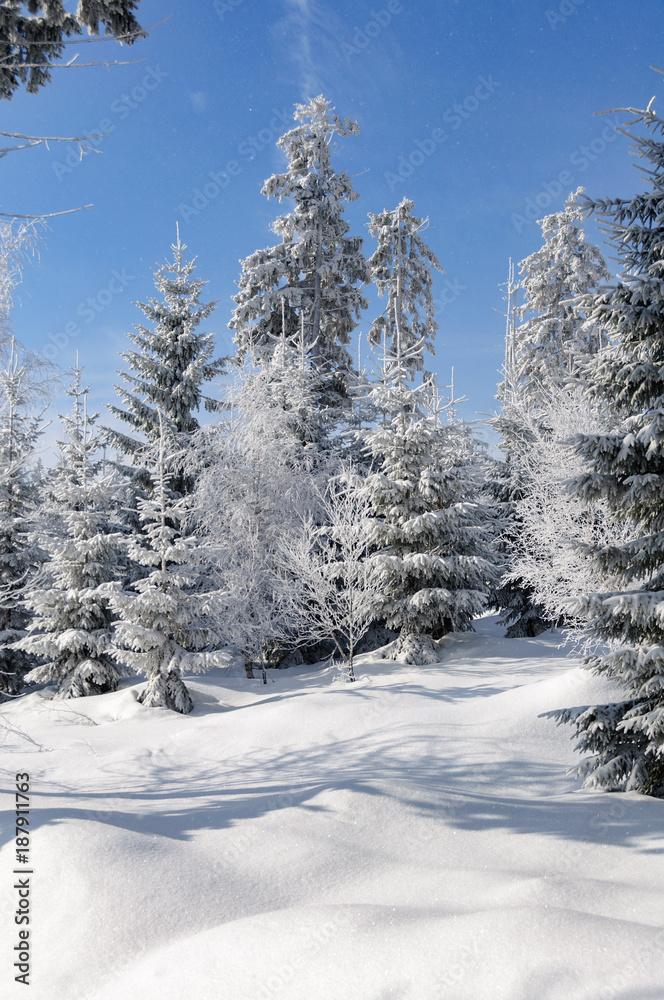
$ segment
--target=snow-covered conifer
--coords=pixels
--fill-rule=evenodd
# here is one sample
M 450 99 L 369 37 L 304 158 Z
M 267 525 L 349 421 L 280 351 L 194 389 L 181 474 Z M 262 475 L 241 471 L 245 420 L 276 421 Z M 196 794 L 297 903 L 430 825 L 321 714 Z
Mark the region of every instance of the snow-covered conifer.
M 0 12 L 0 51 L 2 62 L 0 73 L 0 99 L 10 99 L 23 83 L 28 93 L 36 93 L 51 80 L 50 68 L 54 65 L 67 65 L 56 61 L 62 56 L 68 37 L 81 34 L 84 26 L 92 35 L 100 35 L 102 25 L 104 35 L 115 39 L 121 44 L 130 44 L 147 35 L 136 19 L 134 12 L 140 0 L 79 0 L 75 13 L 69 12 L 61 0 L 28 0 L 24 2 L 4 3 Z
M 325 386 L 320 388 L 326 404 L 345 396 L 344 374 L 352 363 L 347 347 L 361 312 L 367 305 L 360 286 L 367 281 L 367 264 L 362 252 L 362 239 L 348 235 L 351 227 L 343 217 L 344 205 L 358 197 L 346 172 L 338 172 L 332 164 L 332 144 L 334 137 L 358 134 L 358 124 L 333 114 L 331 105 L 322 95 L 296 107 L 295 118 L 300 123 L 277 141 L 288 157 L 288 169 L 269 178 L 261 191 L 265 196 L 294 202 L 293 211 L 276 219 L 271 228 L 283 240 L 280 244 L 257 251 L 243 261 L 235 310 L 230 324 L 241 356 L 250 350 L 262 356 L 271 353 L 276 338 L 283 333 L 294 338 L 303 322 L 307 345 L 311 348 L 313 361 L 325 376 Z
M 433 640 L 452 630 L 465 630 L 485 604 L 487 584 L 495 574 L 487 551 L 488 537 L 483 523 L 484 511 L 448 451 L 453 428 L 443 426 L 429 376 L 418 386 L 412 379 L 424 366 L 424 350 L 435 334 L 430 270 L 441 265 L 418 235 L 423 223 L 412 215 L 413 203 L 404 200 L 395 211 L 370 218 L 372 231 L 378 237 L 379 247 L 371 262 L 380 291 L 388 295 L 388 308 L 372 329 L 372 340 L 382 337 L 384 346 L 380 378 L 368 394 L 379 415 L 375 425 L 364 433 L 366 444 L 375 468 L 362 487 L 363 494 L 369 498 L 373 517 L 373 543 L 378 551 L 373 557 L 382 572 L 383 596 L 378 612 L 388 626 L 401 632 L 393 655 L 415 662 L 434 662 L 440 654 Z
M 542 395 L 546 400 L 549 386 L 563 385 L 567 378 L 583 379 L 583 364 L 598 351 L 606 340 L 602 328 L 586 315 L 585 304 L 588 300 L 584 297 L 610 278 L 601 250 L 586 240 L 583 225 L 583 212 L 579 201 L 584 189 L 580 188 L 569 199 L 563 211 L 547 216 L 540 221 L 545 245 L 520 263 L 522 302 L 517 307 L 517 316 L 526 321 L 515 327 L 512 348 L 513 370 L 510 374 L 518 394 L 535 406 Z
M 177 433 L 173 431 L 167 444 L 168 429 L 159 412 L 159 439 L 153 451 L 154 463 L 149 469 L 154 487 L 151 495 L 138 500 L 138 511 L 143 533 L 131 537 L 129 544 L 130 557 L 147 571 L 147 575 L 123 591 L 118 585 L 110 592 L 110 604 L 116 616 L 113 656 L 130 670 L 145 673 L 148 682 L 138 700 L 148 707 L 163 707 L 185 714 L 192 710 L 193 702 L 181 675 L 183 671 L 200 672 L 215 664 L 214 647 L 220 638 L 211 613 L 214 592 L 201 593 L 198 587 L 199 568 L 196 538 L 182 535 L 181 526 L 184 514 L 182 497 L 178 500 L 170 486 L 168 443 L 172 448 L 176 443 Z
M 72 412 L 62 419 L 65 431 L 64 439 L 59 444 L 59 462 L 48 487 L 51 512 L 62 530 L 46 533 L 41 543 L 50 557 L 43 571 L 43 579 L 26 594 L 23 605 L 34 614 L 25 637 L 16 641 L 15 648 L 45 661 L 26 676 L 29 682 L 57 684 L 56 698 L 72 698 L 115 690 L 121 671 L 110 652 L 112 621 L 106 594 L 106 586 L 115 579 L 121 535 L 109 526 L 109 513 L 119 489 L 116 475 L 101 477 L 97 453 L 100 445 L 93 428 L 97 415 L 87 415 L 87 388 L 81 385 L 82 369 L 76 364 L 73 381 L 67 392 L 74 400 Z
M 25 673 L 30 669 L 30 660 L 25 652 L 7 647 L 24 635 L 30 616 L 21 601 L 43 556 L 32 536 L 32 522 L 38 503 L 39 485 L 35 467 L 35 448 L 44 425 L 37 407 L 48 399 L 51 390 L 50 367 L 33 354 L 22 350 L 14 338 L 10 338 L 0 364 L 0 693 L 16 694 L 21 690 Z
M 439 653 L 432 641 L 451 631 L 468 631 L 475 616 L 485 608 L 488 588 L 495 580 L 496 570 L 491 550 L 490 511 L 478 498 L 476 471 L 458 456 L 459 427 L 442 424 L 438 408 L 428 406 L 428 383 L 416 387 L 408 377 L 413 365 L 407 357 L 384 360 L 383 377 L 370 394 L 384 419 L 365 434 L 376 468 L 361 488 L 370 501 L 373 518 L 372 542 L 378 551 L 374 557 L 382 573 L 383 598 L 377 611 L 390 627 L 401 631 L 394 655 L 415 662 L 435 662 Z
M 442 268 L 434 253 L 423 241 L 420 234 L 428 223 L 413 215 L 414 202 L 404 199 L 395 210 L 370 215 L 369 231 L 379 244 L 368 262 L 370 278 L 375 284 L 381 297 L 387 295 L 387 303 L 384 311 L 373 323 L 369 332 L 369 343 L 375 346 L 385 343 L 389 353 L 393 356 L 405 352 L 411 364 L 423 364 L 423 351 L 410 352 L 411 348 L 421 342 L 429 352 L 434 353 L 434 342 L 437 329 L 432 291 L 432 267 L 442 272 Z
M 537 635 L 557 620 L 538 598 L 531 571 L 539 556 L 528 548 L 528 533 L 523 531 L 519 511 L 529 505 L 529 470 L 538 466 L 537 448 L 547 443 L 552 432 L 542 414 L 549 409 L 551 399 L 564 387 L 583 384 L 585 366 L 606 340 L 603 330 L 587 313 L 588 295 L 610 276 L 600 250 L 585 240 L 579 190 L 571 195 L 564 210 L 540 220 L 545 245 L 520 263 L 521 280 L 515 283 L 511 262 L 507 293 L 508 304 L 505 366 L 498 394 L 502 407 L 500 415 L 491 422 L 501 438 L 500 447 L 506 457 L 494 480 L 494 493 L 504 512 L 503 550 L 510 556 L 507 575 L 495 590 L 492 603 L 504 613 L 502 622 L 509 625 L 506 635 L 513 637 Z M 521 578 L 515 566 L 531 567 Z
M 136 302 L 154 328 L 136 325 L 136 333 L 128 335 L 137 348 L 122 354 L 131 371 L 120 373 L 126 386 L 115 386 L 124 406 L 109 405 L 111 413 L 129 427 L 127 434 L 115 428 L 107 431 L 111 443 L 139 469 L 144 469 L 142 454 L 146 442 L 154 445 L 159 439 L 159 416 L 160 412 L 178 435 L 179 450 L 185 450 L 190 436 L 199 426 L 195 413 L 202 404 L 213 410 L 217 403 L 202 394 L 204 385 L 217 377 L 224 367 L 224 359 L 213 360 L 214 334 L 197 331 L 199 326 L 214 310 L 216 303 L 200 303 L 200 296 L 207 282 L 194 276 L 197 259 L 185 260 L 186 245 L 181 242 L 178 229 L 177 242 L 172 245 L 173 259 L 153 270 L 155 285 L 162 299 L 150 298 L 147 303 Z M 182 472 L 172 469 L 171 488 L 181 494 L 190 492 L 194 484 Z
M 39 222 L 0 221 L 0 700 L 4 693 L 15 694 L 19 692 L 31 663 L 27 654 L 7 647 L 23 635 L 30 616 L 21 603 L 21 596 L 29 585 L 33 574 L 43 555 L 31 537 L 30 520 L 37 504 L 38 486 L 34 450 L 42 427 L 39 412 L 51 397 L 53 386 L 53 365 L 33 352 L 26 351 L 14 336 L 11 313 L 23 263 L 34 250 Z
M 590 635 L 609 645 L 608 651 L 599 650 L 586 661 L 594 671 L 623 685 L 626 697 L 611 704 L 575 708 L 557 713 L 558 721 L 575 723 L 579 749 L 590 754 L 577 769 L 589 785 L 664 795 L 664 540 L 664 294 L 662 255 L 664 230 L 664 120 L 655 113 L 652 102 L 644 112 L 626 108 L 635 115 L 630 124 L 645 124 L 646 134 L 633 136 L 635 153 L 647 163 L 648 190 L 629 199 L 608 199 L 588 202 L 586 206 L 601 218 L 625 267 L 618 285 L 598 290 L 589 317 L 608 334 L 612 347 L 598 356 L 589 390 L 602 407 L 615 413 L 622 426 L 612 432 L 580 435 L 576 447 L 588 470 L 577 479 L 578 494 L 586 500 L 603 499 L 618 518 L 627 521 L 635 531 L 632 539 L 593 551 L 598 570 L 620 580 L 621 588 L 608 588 L 580 599 L 580 612 L 590 617 Z

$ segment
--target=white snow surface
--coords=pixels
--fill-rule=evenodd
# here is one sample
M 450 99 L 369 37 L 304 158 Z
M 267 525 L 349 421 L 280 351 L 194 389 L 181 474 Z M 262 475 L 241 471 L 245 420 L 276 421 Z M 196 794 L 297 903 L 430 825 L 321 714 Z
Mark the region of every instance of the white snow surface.
M 12 793 L 16 771 L 31 774 L 31 987 L 14 982 L 12 945 L 17 944 L 13 794 L 4 794 L 0 879 L 0 995 L 6 1000 L 28 995 L 34 1000 L 567 1000 L 653 1000 L 664 997 L 664 802 L 635 794 L 608 794 L 581 790 L 564 770 L 577 761 L 570 732 L 537 714 L 555 708 L 609 700 L 617 693 L 565 655 L 559 632 L 515 641 L 502 638 L 494 616 L 485 616 L 473 633 L 446 636 L 438 664 L 417 668 L 366 654 L 356 661 L 357 683 L 342 683 L 335 667 L 306 667 L 269 672 L 269 686 L 220 671 L 187 679 L 196 709 L 187 717 L 137 703 L 143 684 L 133 679 L 116 693 L 66 702 L 52 700 L 48 690 L 30 694 L 0 708 L 4 790 Z

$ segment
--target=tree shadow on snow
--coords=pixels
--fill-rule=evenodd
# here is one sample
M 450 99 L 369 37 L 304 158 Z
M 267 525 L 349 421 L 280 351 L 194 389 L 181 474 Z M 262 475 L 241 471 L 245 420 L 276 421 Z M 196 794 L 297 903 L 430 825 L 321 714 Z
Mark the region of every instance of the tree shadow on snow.
M 664 802 L 643 796 L 570 792 L 576 786 L 561 782 L 561 765 L 522 758 L 491 760 L 493 741 L 487 736 L 483 761 L 482 746 L 474 743 L 472 757 L 460 750 L 455 727 L 446 723 L 440 739 L 392 724 L 353 739 L 340 739 L 332 732 L 322 736 L 317 746 L 281 748 L 248 756 L 245 752 L 216 762 L 192 759 L 185 775 L 180 760 L 156 753 L 140 759 L 100 763 L 97 791 L 83 792 L 53 785 L 31 817 L 36 828 L 73 820 L 104 823 L 138 833 L 187 841 L 200 831 L 227 829 L 292 808 L 311 814 L 336 814 L 335 795 L 326 795 L 326 805 L 316 799 L 323 793 L 342 792 L 344 815 L 352 815 L 351 805 L 363 796 L 381 796 L 389 809 L 389 799 L 405 806 L 414 819 L 424 820 L 431 836 L 436 837 L 436 822 L 447 828 L 470 831 L 500 830 L 519 834 L 561 838 L 570 842 L 635 847 L 649 855 L 664 853 L 661 836 Z M 7 839 L 14 835 L 9 811 L 0 817 Z

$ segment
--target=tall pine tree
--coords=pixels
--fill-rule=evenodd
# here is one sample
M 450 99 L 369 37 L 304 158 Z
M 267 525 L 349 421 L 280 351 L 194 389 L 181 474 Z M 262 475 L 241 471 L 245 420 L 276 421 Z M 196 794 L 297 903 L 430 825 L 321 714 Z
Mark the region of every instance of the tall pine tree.
M 504 613 L 502 621 L 509 626 L 506 633 L 510 637 L 535 636 L 556 622 L 535 597 L 532 583 L 514 573 L 513 562 L 536 558 L 529 550 L 520 524 L 519 505 L 528 502 L 529 469 L 536 459 L 530 453 L 542 435 L 550 434 L 545 415 L 549 401 L 566 385 L 576 389 L 585 381 L 585 367 L 605 342 L 605 332 L 586 312 L 587 295 L 610 277 L 600 249 L 585 240 L 579 190 L 570 197 L 564 211 L 552 214 L 540 221 L 545 244 L 520 263 L 521 281 L 515 282 L 511 263 L 507 292 L 508 308 L 504 376 L 497 393 L 503 409 L 491 423 L 500 435 L 504 461 L 494 481 L 494 492 L 505 518 L 503 548 L 510 557 L 509 574 L 496 589 L 492 603 Z M 516 303 L 520 291 L 522 302 Z
M 593 655 L 585 662 L 595 672 L 622 684 L 626 697 L 614 703 L 574 708 L 551 714 L 575 725 L 581 751 L 591 754 L 576 769 L 587 785 L 664 795 L 664 504 L 664 155 L 664 120 L 656 115 L 651 103 L 645 111 L 624 108 L 636 116 L 629 124 L 645 124 L 646 134 L 633 136 L 635 154 L 645 161 L 648 190 L 631 198 L 588 201 L 586 207 L 600 217 L 624 266 L 621 280 L 616 287 L 601 289 L 594 298 L 591 318 L 608 332 L 612 347 L 598 356 L 588 392 L 622 420 L 624 429 L 610 434 L 581 435 L 576 445 L 589 470 L 576 481 L 579 494 L 586 498 L 604 498 L 617 517 L 627 520 L 634 527 L 636 538 L 591 552 L 600 569 L 622 581 L 622 589 L 589 595 L 580 602 L 582 612 L 590 617 L 590 634 L 610 647 Z
M 362 238 L 349 236 L 350 226 L 343 216 L 344 206 L 358 197 L 346 172 L 338 172 L 332 164 L 333 138 L 358 133 L 358 123 L 334 115 L 330 104 L 322 95 L 296 107 L 295 118 L 300 123 L 277 142 L 288 158 L 288 169 L 269 178 L 261 191 L 265 196 L 294 201 L 293 211 L 277 218 L 271 227 L 283 242 L 256 252 L 243 261 L 235 312 L 230 323 L 241 356 L 249 350 L 270 353 L 281 332 L 293 338 L 303 323 L 307 344 L 312 350 L 312 360 L 323 376 L 322 396 L 328 406 L 346 396 L 345 374 L 352 366 L 347 346 L 361 312 L 367 305 L 360 286 L 367 281 L 367 265 L 362 253 Z
M 199 427 L 195 413 L 202 404 L 213 410 L 217 403 L 203 395 L 203 386 L 224 371 L 224 359 L 213 360 L 214 334 L 198 332 L 198 326 L 214 311 L 215 303 L 200 303 L 200 296 L 207 282 L 194 276 L 197 259 L 185 260 L 186 245 L 182 244 L 178 229 L 177 242 L 172 245 L 173 258 L 154 270 L 154 283 L 162 299 L 150 298 L 147 303 L 137 302 L 153 328 L 138 325 L 135 333 L 129 335 L 137 349 L 121 354 L 131 371 L 120 373 L 126 386 L 115 386 L 124 406 L 109 405 L 110 412 L 128 427 L 128 434 L 112 428 L 107 431 L 110 442 L 134 464 L 140 485 L 147 485 L 149 481 L 142 455 L 146 443 L 154 445 L 159 441 L 160 413 L 176 436 L 176 451 L 185 451 L 191 436 Z M 171 471 L 171 488 L 182 495 L 193 489 L 193 479 L 175 466 Z
M 378 246 L 368 262 L 370 276 L 381 297 L 386 296 L 387 300 L 383 313 L 375 319 L 369 332 L 369 342 L 374 346 L 389 344 L 388 351 L 394 357 L 400 352 L 410 365 L 423 365 L 423 351 L 410 351 L 413 346 L 421 344 L 433 355 L 437 327 L 432 292 L 432 267 L 442 272 L 442 268 L 435 254 L 423 241 L 420 234 L 428 222 L 413 215 L 414 203 L 404 198 L 396 209 L 376 214 L 369 214 L 371 235 L 377 240 Z
M 517 317 L 525 321 L 514 329 L 513 342 L 510 346 L 513 382 L 517 393 L 535 407 L 542 397 L 546 400 L 549 386 L 563 385 L 570 377 L 583 380 L 583 366 L 606 342 L 603 328 L 585 314 L 585 295 L 609 280 L 609 273 L 600 249 L 585 239 L 580 201 L 583 189 L 579 188 L 569 199 L 563 211 L 544 217 L 540 222 L 544 245 L 520 263 L 522 302 L 517 308 Z

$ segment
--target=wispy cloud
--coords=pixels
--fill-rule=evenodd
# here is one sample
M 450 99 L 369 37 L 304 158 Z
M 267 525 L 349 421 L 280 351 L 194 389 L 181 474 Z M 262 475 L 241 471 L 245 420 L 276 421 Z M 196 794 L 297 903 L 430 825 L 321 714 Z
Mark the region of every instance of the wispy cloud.
M 315 21 L 320 22 L 315 6 L 315 0 L 285 0 L 287 16 L 284 27 L 292 42 L 291 54 L 298 67 L 300 75 L 300 85 L 303 99 L 317 95 L 322 89 L 320 75 L 312 53 L 313 47 L 313 36 Z
M 303 102 L 321 93 L 334 99 L 341 99 L 351 94 L 354 98 L 360 92 L 367 95 L 393 85 L 394 67 L 400 64 L 402 56 L 398 40 L 397 21 L 404 9 L 403 4 L 389 6 L 384 0 L 371 7 L 370 0 L 353 9 L 352 16 L 343 16 L 331 0 L 283 0 L 282 17 L 272 26 L 273 37 L 282 54 L 285 71 L 292 73 Z

